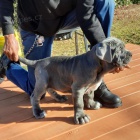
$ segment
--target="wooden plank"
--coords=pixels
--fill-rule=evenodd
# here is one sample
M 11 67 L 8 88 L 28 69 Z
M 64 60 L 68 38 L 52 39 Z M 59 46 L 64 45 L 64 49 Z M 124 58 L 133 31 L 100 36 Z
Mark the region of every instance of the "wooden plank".
M 140 72 L 136 73 L 135 73 L 126 77 L 122 78 L 120 79 L 122 80 L 115 80 L 111 82 L 107 83 L 107 85 L 110 85 L 111 89 L 115 89 L 120 88 L 124 86 L 132 84 L 140 81 Z
M 60 140 L 64 139 L 68 140 L 70 139 L 75 140 L 104 139 L 113 140 L 117 139 L 121 140 L 128 139 L 126 140 L 132 139 L 136 140 L 140 138 L 140 125 L 139 121 L 140 117 L 140 102 L 139 104 L 140 96 L 140 71 L 139 73 L 140 65 L 140 46 L 131 44 L 127 44 L 126 48 L 130 49 L 133 54 L 132 60 L 130 64 L 132 68 L 131 70 L 126 70 L 117 74 L 107 74 L 104 79 L 108 86 L 111 91 L 121 97 L 123 102 L 123 106 L 115 109 L 102 108 L 96 111 L 94 110 L 85 110 L 86 113 L 90 115 L 91 119 L 90 123 L 83 125 L 74 125 L 73 120 L 73 107 L 70 93 L 68 94 L 69 100 L 64 103 L 58 103 L 53 100 L 47 94 L 46 98 L 41 101 L 41 106 L 48 114 L 46 118 L 39 120 L 37 120 L 33 117 L 29 98 L 25 93 L 25 92 L 18 88 L 13 84 L 9 81 L 5 79 L 5 81 L 0 86 L 0 105 L 1 109 L 0 116 L 0 139 L 11 139 L 15 140 L 19 139 L 24 140 L 29 139 L 40 140 L 49 139 Z
M 125 125 L 115 129 L 104 134 L 90 140 L 110 140 L 108 139 L 117 140 L 139 140 L 140 136 L 140 120 L 135 120 L 137 121 L 131 122 Z
M 104 78 L 104 79 L 106 82 L 107 83 L 114 82 L 112 81 L 117 81 L 117 80 L 121 82 L 121 79 L 124 79 L 131 76 L 136 74 L 140 75 L 140 70 L 139 72 L 140 68 L 140 64 L 139 66 L 133 68 L 129 70 L 125 70 L 117 74 L 116 72 L 116 74 L 112 74 L 111 72 L 111 74 L 107 74 Z M 139 80 L 137 77 L 136 80 Z
M 17 124 L 6 127 L 7 128 L 0 129 L 0 136 L 4 139 L 8 138 L 12 138 L 12 137 L 16 139 L 20 138 L 21 140 L 24 139 L 28 139 L 32 138 L 34 139 L 38 138 L 38 140 L 41 139 L 50 138 L 53 136 L 65 133 L 70 134 L 77 129 L 82 128 L 80 127 L 85 127 L 90 124 L 89 128 L 92 124 L 93 126 L 95 125 L 91 123 L 93 123 L 97 121 L 100 123 L 99 119 L 100 120 L 104 120 L 105 123 L 106 121 L 106 119 L 111 116 L 117 116 L 115 115 L 119 113 L 122 114 L 126 114 L 122 111 L 128 110 L 132 108 L 134 109 L 131 110 L 135 110 L 134 108 L 137 107 L 137 104 L 139 104 L 140 96 L 140 92 L 132 96 L 131 95 L 127 97 L 124 98 L 125 106 L 120 107 L 122 108 L 112 109 L 105 109 L 103 108 L 97 111 L 93 110 L 86 110 L 87 114 L 89 114 L 91 118 L 91 122 L 88 124 L 79 126 L 80 125 L 74 125 L 73 122 L 72 114 L 73 114 L 72 106 L 70 106 L 71 110 L 57 111 L 52 111 L 48 113 L 48 117 L 42 120 L 35 120 L 35 118 L 33 122 L 33 119 L 17 123 Z M 38 137 L 38 133 L 39 131 L 39 135 Z M 86 130 L 88 128 L 85 128 L 85 129 Z M 132 113 L 135 114 L 135 112 Z M 102 121 L 101 124 L 103 123 L 104 124 Z M 130 101 L 131 99 L 131 103 Z
M 133 50 L 138 49 L 140 48 L 140 46 L 135 44 L 131 44 L 129 43 L 125 45 L 127 49 Z
M 112 115 L 108 117 L 103 119 L 99 119 L 99 121 L 96 121 L 88 124 L 83 127 L 82 126 L 79 128 L 75 129 L 70 132 L 67 132 L 61 135 L 55 136 L 53 138 L 47 139 L 46 137 L 46 140 L 60 140 L 65 139 L 70 140 L 74 139 L 79 140 L 83 139 L 84 140 L 90 140 L 100 136 L 104 134 L 109 132 L 110 131 L 114 130 L 114 129 L 122 127 L 130 123 L 131 122 L 135 122 L 139 120 L 139 117 L 140 113 L 138 113 L 139 108 L 140 110 L 140 105 L 135 107 L 127 110 L 123 111 L 123 113 L 118 113 L 114 115 Z M 136 137 L 140 137 L 140 132 L 139 134 L 137 133 L 138 136 Z M 132 114 L 136 114 L 137 115 L 132 115 Z M 126 139 L 125 136 L 124 139 Z M 134 135 L 133 133 L 132 136 Z M 131 114 L 131 118 L 130 116 Z
M 133 107 L 108 115 L 100 117 L 102 118 L 97 118 L 96 114 L 94 117 L 95 119 L 89 123 L 84 125 L 78 126 L 79 125 L 75 126 L 74 125 L 65 123 L 66 122 L 59 122 L 59 121 L 54 124 L 53 123 L 48 126 L 42 127 L 33 131 L 30 131 L 30 135 L 28 135 L 28 133 L 25 133 L 25 134 L 12 137 L 12 139 L 17 140 L 15 139 L 21 138 L 21 140 L 30 139 L 30 136 L 34 139 L 36 140 L 36 139 L 40 140 L 42 139 L 51 140 L 49 139 L 60 140 L 64 139 L 69 140 L 75 139 L 78 140 L 85 139 L 87 140 L 95 137 L 95 138 L 114 129 L 121 127 L 133 121 L 135 121 L 139 119 L 140 112 L 138 115 L 138 110 L 140 109 L 140 105 L 138 105 Z M 137 115 L 132 115 L 130 116 L 131 113 Z M 72 121 L 68 122 L 70 123 Z M 50 128 L 52 129 L 49 129 Z M 140 134 L 139 135 L 140 137 Z

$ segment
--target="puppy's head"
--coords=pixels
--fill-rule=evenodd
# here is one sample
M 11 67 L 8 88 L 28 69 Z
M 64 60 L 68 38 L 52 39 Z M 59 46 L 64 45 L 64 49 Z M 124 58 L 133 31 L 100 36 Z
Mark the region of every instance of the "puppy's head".
M 132 53 L 129 51 L 125 49 L 125 44 L 120 40 L 114 37 L 110 37 L 104 40 L 104 41 L 100 43 L 95 46 L 96 48 L 96 55 L 99 59 L 111 64 L 115 66 L 120 67 L 127 66 L 127 65 L 130 61 L 132 57 Z

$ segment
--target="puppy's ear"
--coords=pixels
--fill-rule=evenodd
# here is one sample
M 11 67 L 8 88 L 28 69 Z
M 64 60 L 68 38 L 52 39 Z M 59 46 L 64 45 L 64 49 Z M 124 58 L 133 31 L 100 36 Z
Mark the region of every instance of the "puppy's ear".
M 98 43 L 96 46 L 96 55 L 99 59 L 109 62 L 107 63 L 111 63 L 113 58 L 110 45 L 107 43 L 101 42 L 103 43 Z

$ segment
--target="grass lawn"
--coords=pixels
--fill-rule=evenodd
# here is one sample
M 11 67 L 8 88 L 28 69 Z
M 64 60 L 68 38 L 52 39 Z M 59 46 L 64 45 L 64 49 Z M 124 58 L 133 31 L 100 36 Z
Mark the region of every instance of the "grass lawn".
M 140 5 L 129 5 L 131 6 L 123 7 L 116 9 L 114 19 L 112 30 L 112 35 L 117 37 L 121 39 L 125 42 L 127 43 L 131 43 L 140 45 Z
M 140 45 L 140 5 L 132 5 L 124 7 L 116 8 L 114 18 L 113 25 L 111 33 L 111 37 L 112 36 L 116 37 L 122 40 L 126 43 L 129 43 L 136 44 Z M 52 55 L 75 55 L 75 47 L 74 34 L 72 39 L 65 41 L 55 41 L 54 44 Z M 79 52 L 80 54 L 85 52 L 83 41 L 83 39 L 80 35 L 79 38 Z

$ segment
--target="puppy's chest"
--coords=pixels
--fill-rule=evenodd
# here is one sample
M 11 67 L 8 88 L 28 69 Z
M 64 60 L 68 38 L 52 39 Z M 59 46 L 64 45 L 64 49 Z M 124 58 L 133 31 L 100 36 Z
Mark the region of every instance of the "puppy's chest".
M 102 83 L 102 79 L 101 79 L 95 83 L 91 83 L 87 86 L 86 93 L 89 93 L 91 91 L 96 91 L 101 84 Z

